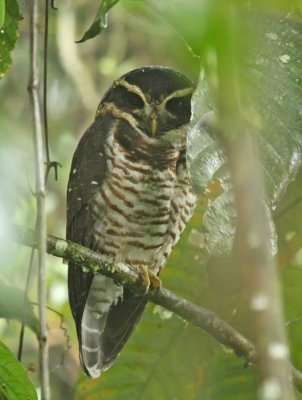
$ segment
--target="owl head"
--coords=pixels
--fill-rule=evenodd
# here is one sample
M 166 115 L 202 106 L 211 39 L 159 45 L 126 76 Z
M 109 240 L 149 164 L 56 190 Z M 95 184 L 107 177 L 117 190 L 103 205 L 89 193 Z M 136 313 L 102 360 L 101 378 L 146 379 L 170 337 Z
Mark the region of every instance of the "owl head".
M 115 81 L 112 86 L 105 95 L 99 107 L 99 109 L 105 104 L 111 104 L 121 113 L 130 115 L 136 123 L 141 132 L 151 138 L 159 140 L 169 133 L 181 130 L 189 123 L 191 115 L 191 98 L 194 87 L 192 82 L 182 74 L 172 69 L 158 66 L 141 67 L 129 72 Z

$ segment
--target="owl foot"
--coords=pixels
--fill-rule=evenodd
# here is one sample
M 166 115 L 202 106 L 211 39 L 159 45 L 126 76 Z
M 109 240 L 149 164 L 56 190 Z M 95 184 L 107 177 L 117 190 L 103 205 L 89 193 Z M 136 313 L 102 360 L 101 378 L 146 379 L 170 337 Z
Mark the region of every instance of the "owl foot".
M 138 270 L 142 284 L 143 289 L 143 296 L 147 293 L 149 289 L 159 289 L 162 285 L 162 283 L 158 276 L 148 269 L 147 267 L 143 266 L 139 266 Z
M 159 277 L 151 271 L 148 271 L 148 273 L 150 284 L 150 288 L 156 290 L 161 288 L 162 284 L 162 283 Z

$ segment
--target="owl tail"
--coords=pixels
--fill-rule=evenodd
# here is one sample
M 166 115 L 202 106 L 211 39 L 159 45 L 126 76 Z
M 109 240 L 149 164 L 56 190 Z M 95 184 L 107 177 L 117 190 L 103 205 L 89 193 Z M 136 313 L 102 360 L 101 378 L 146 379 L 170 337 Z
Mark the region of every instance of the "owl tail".
M 94 315 L 94 313 L 89 310 L 86 305 L 83 316 L 82 323 L 82 342 L 80 351 L 81 355 L 81 361 L 83 368 L 87 374 L 93 378 L 100 376 L 101 370 L 99 367 L 100 351 L 100 339 L 103 329 L 105 323 L 106 315 L 101 316 L 99 317 Z
M 87 299 L 82 318 L 81 329 L 81 360 L 84 368 L 88 375 L 94 378 L 100 376 L 101 371 L 105 369 L 102 360 L 101 338 L 105 328 L 107 317 L 110 307 L 116 303 L 123 293 L 123 288 L 115 284 L 112 279 L 104 276 L 100 274 L 96 274 L 93 279 Z
M 112 279 L 99 274 L 97 274 L 93 279 L 82 318 L 81 333 L 81 344 L 80 349 L 82 365 L 86 373 L 93 378 L 97 378 L 102 372 L 110 367 L 123 347 L 141 316 L 147 302 L 146 298 L 140 297 L 136 297 L 130 292 L 115 284 Z

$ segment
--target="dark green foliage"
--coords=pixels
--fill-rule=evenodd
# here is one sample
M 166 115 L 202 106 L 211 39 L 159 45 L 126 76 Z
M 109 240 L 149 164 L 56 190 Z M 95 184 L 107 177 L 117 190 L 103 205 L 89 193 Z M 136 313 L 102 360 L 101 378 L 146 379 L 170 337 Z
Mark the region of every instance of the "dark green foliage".
M 37 394 L 33 385 L 22 366 L 15 358 L 9 349 L 0 341 L 0 400 L 37 400 Z
M 18 38 L 18 29 L 19 23 L 22 18 L 20 14 L 17 0 L 0 0 L 0 79 L 2 78 L 7 70 L 10 66 L 12 62 L 11 53 L 15 46 Z
M 237 358 L 235 358 L 233 354 L 222 349 L 216 349 L 206 366 L 204 383 L 198 397 L 195 399 L 210 400 L 254 400 L 257 384 L 255 369 L 253 365 L 245 365 L 243 361 Z
M 1 29 L 5 21 L 5 0 L 0 0 L 0 29 Z

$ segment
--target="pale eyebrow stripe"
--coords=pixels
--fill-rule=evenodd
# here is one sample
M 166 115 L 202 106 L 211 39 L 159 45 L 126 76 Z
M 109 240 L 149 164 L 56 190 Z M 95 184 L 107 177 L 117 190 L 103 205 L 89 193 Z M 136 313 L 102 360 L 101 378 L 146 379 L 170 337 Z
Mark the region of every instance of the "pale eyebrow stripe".
M 176 91 L 172 93 L 164 99 L 163 103 L 165 104 L 165 102 L 166 102 L 172 98 L 183 97 L 193 93 L 194 89 L 193 87 L 190 87 L 182 89 Z
M 134 85 L 133 85 L 129 83 L 123 79 L 119 79 L 114 82 L 114 87 L 121 86 L 125 87 L 128 90 L 140 96 L 143 102 L 146 104 L 145 96 L 144 94 L 138 86 Z
M 145 99 L 145 95 L 138 86 L 134 85 L 133 85 L 129 83 L 123 79 L 119 79 L 115 81 L 114 85 L 115 87 L 119 85 L 124 87 L 128 90 L 139 95 L 145 104 L 147 104 Z M 192 86 L 186 88 L 180 89 L 172 93 L 163 100 L 162 105 L 165 105 L 167 101 L 171 99 L 172 98 L 183 97 L 193 93 L 194 89 Z

